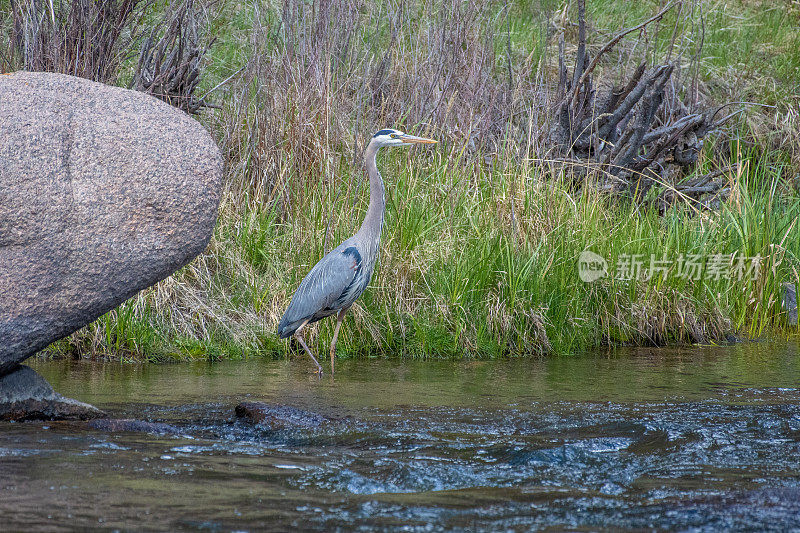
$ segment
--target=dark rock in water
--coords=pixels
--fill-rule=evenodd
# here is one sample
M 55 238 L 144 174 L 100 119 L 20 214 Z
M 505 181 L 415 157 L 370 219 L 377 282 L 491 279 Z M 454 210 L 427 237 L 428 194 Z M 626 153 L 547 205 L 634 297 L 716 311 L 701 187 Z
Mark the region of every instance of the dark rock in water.
M 330 421 L 327 418 L 316 413 L 289 406 L 263 403 L 259 402 L 243 402 L 236 406 L 235 412 L 237 417 L 245 419 L 254 424 L 266 426 L 272 429 L 293 429 L 316 428 Z
M 90 421 L 88 426 L 93 429 L 110 432 L 141 432 L 165 434 L 178 434 L 182 433 L 180 429 L 174 426 L 164 423 L 150 422 L 132 419 L 113 419 L 103 418 Z
M 741 339 L 731 332 L 725 332 L 724 334 L 726 341 L 727 342 L 732 345 L 741 342 Z
M 29 367 L 20 364 L 13 372 L 0 377 L 0 420 L 13 421 L 38 420 L 84 420 L 107 416 L 104 412 L 88 404 L 64 397 L 54 391 L 44 378 Z
M 20 72 L 0 76 L 0 375 L 11 371 L 15 365 L 52 342 L 76 330 L 186 264 L 205 249 L 215 223 L 220 194 L 222 162 L 218 148 L 204 128 L 188 115 L 149 95 L 60 74 Z

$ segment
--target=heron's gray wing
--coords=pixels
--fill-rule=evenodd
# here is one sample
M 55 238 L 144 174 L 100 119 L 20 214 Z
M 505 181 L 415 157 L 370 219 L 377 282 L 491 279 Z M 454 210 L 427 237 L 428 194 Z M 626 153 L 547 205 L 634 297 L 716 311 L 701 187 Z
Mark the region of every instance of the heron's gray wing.
M 344 248 L 338 247 L 322 258 L 305 277 L 294 295 L 278 327 L 278 335 L 283 338 L 290 336 L 304 322 L 319 313 L 331 309 L 335 302 L 342 296 L 352 283 L 361 265 L 361 257 L 355 247 Z

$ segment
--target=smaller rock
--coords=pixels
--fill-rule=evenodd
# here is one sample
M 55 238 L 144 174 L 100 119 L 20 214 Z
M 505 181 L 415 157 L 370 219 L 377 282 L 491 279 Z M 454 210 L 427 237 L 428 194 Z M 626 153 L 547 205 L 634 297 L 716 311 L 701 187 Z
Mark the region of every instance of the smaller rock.
M 798 324 L 798 313 L 797 296 L 796 285 L 793 283 L 784 283 L 783 288 L 783 304 L 787 314 L 788 325 L 795 326 Z
M 150 422 L 132 419 L 115 419 L 103 418 L 90 421 L 88 427 L 97 430 L 111 432 L 141 432 L 161 434 L 177 434 L 182 433 L 180 429 L 169 424 L 156 422 Z
M 253 424 L 266 426 L 273 430 L 284 429 L 299 429 L 316 428 L 328 422 L 329 419 L 319 414 L 290 406 L 257 402 L 241 402 L 235 409 L 236 416 L 245 419 Z
M 55 392 L 48 382 L 40 375 L 28 366 L 20 365 L 14 371 L 0 377 L 0 420 L 11 421 L 44 420 L 87 420 L 106 416 L 104 412 L 88 404 L 73 399 L 67 398 Z

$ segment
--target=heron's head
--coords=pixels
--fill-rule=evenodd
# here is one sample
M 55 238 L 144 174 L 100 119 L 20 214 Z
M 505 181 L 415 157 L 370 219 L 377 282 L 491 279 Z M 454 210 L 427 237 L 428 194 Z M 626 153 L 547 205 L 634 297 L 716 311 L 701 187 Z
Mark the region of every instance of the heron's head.
M 438 142 L 436 140 L 413 136 L 394 129 L 383 129 L 374 134 L 372 141 L 378 144 L 378 146 L 409 146 L 413 144 L 433 144 Z

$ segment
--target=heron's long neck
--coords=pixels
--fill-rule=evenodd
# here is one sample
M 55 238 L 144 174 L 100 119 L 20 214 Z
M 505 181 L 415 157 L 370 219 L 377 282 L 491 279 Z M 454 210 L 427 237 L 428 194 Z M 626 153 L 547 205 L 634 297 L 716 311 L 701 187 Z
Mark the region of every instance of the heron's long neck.
M 384 185 L 376 166 L 376 155 L 379 148 L 375 143 L 371 142 L 368 146 L 365 152 L 365 156 L 366 168 L 370 183 L 370 202 L 366 215 L 358 233 L 377 243 L 379 239 L 385 211 L 385 194 Z

